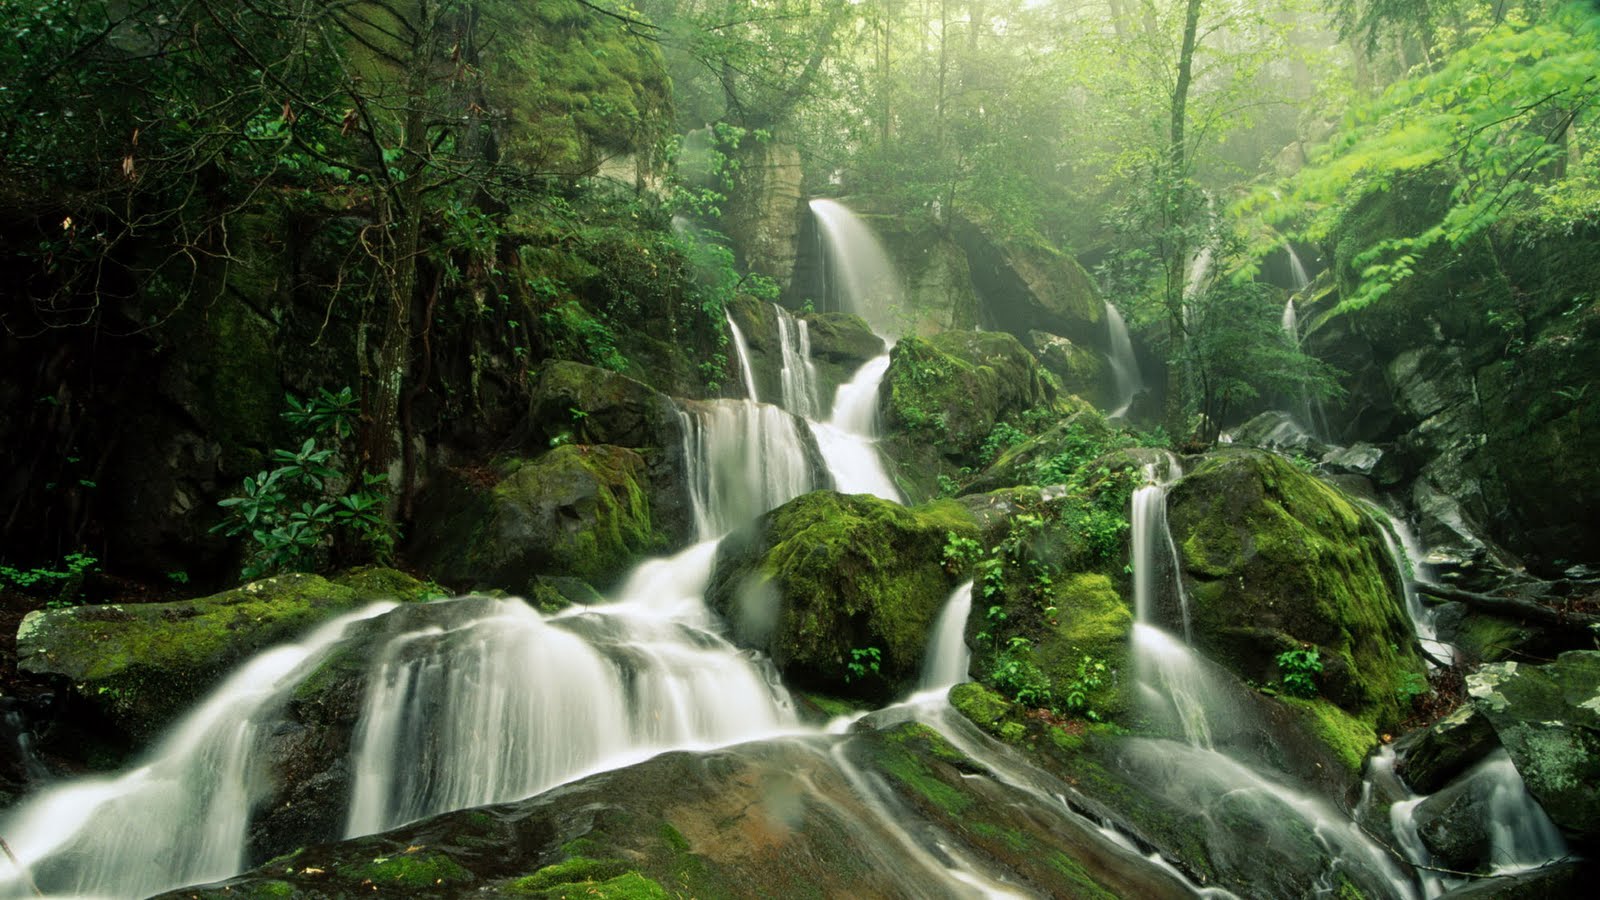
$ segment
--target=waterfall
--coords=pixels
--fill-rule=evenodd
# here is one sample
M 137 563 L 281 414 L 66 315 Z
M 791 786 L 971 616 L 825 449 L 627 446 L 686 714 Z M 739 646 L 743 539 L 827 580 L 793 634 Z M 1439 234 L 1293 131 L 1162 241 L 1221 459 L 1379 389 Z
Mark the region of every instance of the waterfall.
M 1429 580 L 1425 554 L 1415 533 L 1403 519 L 1392 515 L 1376 502 L 1360 501 L 1362 507 L 1376 519 L 1386 551 L 1397 570 L 1402 588 L 1403 604 L 1429 668 L 1452 665 L 1455 647 L 1437 637 L 1436 611 L 1425 606 L 1420 599 L 1417 583 Z
M 777 506 L 813 489 L 812 467 L 796 419 L 778 407 L 741 400 L 718 400 L 702 402 L 685 402 L 679 417 L 683 428 L 691 504 L 699 538 L 703 540 L 719 536 Z
M 820 225 L 827 251 L 825 259 L 830 280 L 844 310 L 861 316 L 879 335 L 891 335 L 897 332 L 894 316 L 904 302 L 903 289 L 898 275 L 880 241 L 867 225 L 847 207 L 831 199 L 813 199 L 809 205 Z
M 749 357 L 748 345 L 741 331 L 730 314 L 725 313 L 726 320 L 730 331 L 730 339 L 735 349 L 748 399 L 752 401 L 759 401 L 757 386 Z
M 782 406 L 794 414 L 807 419 L 814 419 L 820 412 L 817 396 L 816 371 L 811 359 L 811 347 L 807 322 L 794 316 L 786 310 L 774 303 L 779 329 L 779 338 L 782 367 L 781 374 Z
M 5 865 L 0 881 L 0 896 L 30 896 L 30 879 L 46 892 L 75 896 L 146 896 L 179 886 L 216 880 L 236 874 L 246 863 L 244 848 L 251 810 L 266 795 L 264 742 L 281 720 L 281 709 L 295 686 L 315 668 L 353 623 L 384 614 L 396 604 L 376 604 L 324 624 L 296 643 L 281 645 L 259 654 L 221 683 L 198 707 L 184 716 L 135 768 L 115 778 L 79 778 L 41 792 L 6 817 L 0 831 L 29 870 L 25 874 Z
M 970 653 L 965 644 L 965 627 L 971 611 L 973 582 L 968 581 L 956 589 L 949 598 L 935 623 L 929 639 L 918 687 L 918 691 L 939 691 L 968 680 Z
M 1292 345 L 1298 347 L 1300 342 L 1296 309 L 1292 295 L 1286 300 L 1281 322 L 1281 328 Z
M 547 618 L 518 601 L 468 599 L 451 602 L 481 606 L 464 624 L 444 630 L 433 624 L 392 638 L 371 670 L 355 752 L 353 797 L 346 830 L 348 836 L 371 833 L 447 811 L 529 796 L 578 777 L 643 760 L 665 750 L 704 748 L 772 735 L 794 727 L 786 696 L 744 655 L 718 635 L 659 614 L 652 598 L 624 598 L 617 604 L 567 612 Z M 703 586 L 710 573 L 711 555 L 698 546 L 667 563 Z
M 891 358 L 886 354 L 865 363 L 850 381 L 837 389 L 832 417 L 826 423 L 811 422 L 810 426 L 837 490 L 846 493 L 866 493 L 899 503 L 902 498 L 887 470 L 877 448 L 878 390 Z
M 1292 285 L 1292 290 L 1297 293 L 1309 286 L 1311 280 L 1307 270 L 1294 248 L 1291 242 L 1286 241 L 1284 245 L 1290 269 Z
M 1112 419 L 1125 416 L 1135 397 L 1143 388 L 1143 377 L 1133 350 L 1130 336 L 1125 321 L 1115 306 L 1106 301 L 1105 310 L 1108 332 L 1109 358 L 1115 380 L 1119 407 L 1109 415 Z

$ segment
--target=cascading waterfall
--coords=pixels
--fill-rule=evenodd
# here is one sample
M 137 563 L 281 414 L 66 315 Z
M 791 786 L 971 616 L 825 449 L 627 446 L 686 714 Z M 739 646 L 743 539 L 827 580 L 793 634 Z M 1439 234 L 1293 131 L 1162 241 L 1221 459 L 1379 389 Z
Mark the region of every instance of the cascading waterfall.
M 808 325 L 805 321 L 794 316 L 781 307 L 774 305 L 777 314 L 782 368 L 781 373 L 782 406 L 794 414 L 811 420 L 820 414 L 816 383 L 816 371 L 811 359 L 811 348 Z
M 1454 646 L 1439 639 L 1437 635 L 1436 611 L 1424 606 L 1419 596 L 1418 582 L 1428 581 L 1428 569 L 1420 542 L 1405 520 L 1391 514 L 1378 504 L 1362 501 L 1362 506 L 1372 514 L 1377 522 L 1387 552 L 1398 571 L 1403 591 L 1404 607 L 1411 621 L 1429 668 L 1451 665 L 1454 658 Z
M 869 227 L 847 207 L 831 199 L 814 199 L 808 204 L 819 223 L 828 252 L 825 256 L 829 281 L 844 310 L 860 315 L 878 335 L 890 335 L 896 332 L 893 316 L 904 301 L 903 290 L 897 273 L 881 243 Z
M 1131 339 L 1125 321 L 1115 306 L 1106 301 L 1105 310 L 1108 332 L 1109 357 L 1118 394 L 1118 406 L 1110 415 L 1111 419 L 1125 416 L 1137 395 L 1144 387 L 1142 373 L 1132 347 Z
M 811 464 L 795 418 L 778 407 L 741 400 L 718 400 L 683 404 L 687 408 L 679 413 L 684 435 L 689 489 L 697 533 L 702 540 L 716 537 L 793 498 L 814 489 Z
M 971 610 L 973 583 L 969 580 L 957 588 L 947 601 L 931 631 L 918 686 L 918 691 L 938 691 L 968 680 L 970 653 L 965 644 L 965 626 Z
M 864 364 L 850 381 L 837 389 L 832 416 L 828 422 L 813 422 L 809 424 L 837 490 L 846 493 L 866 493 L 899 503 L 902 497 L 887 471 L 877 447 L 877 411 L 878 389 L 891 358 L 886 354 Z
M 1299 292 L 1309 286 L 1311 279 L 1305 266 L 1295 250 L 1292 243 L 1286 241 L 1284 245 L 1290 269 L 1292 288 L 1293 292 Z
M 728 327 L 730 331 L 731 341 L 735 349 L 748 399 L 752 401 L 759 401 L 758 391 L 749 356 L 748 345 L 742 332 L 730 314 L 725 314 Z
M 281 720 L 281 709 L 297 683 L 311 673 L 352 624 L 386 613 L 396 604 L 378 604 L 323 624 L 300 641 L 263 652 L 226 679 L 201 705 L 183 717 L 138 766 L 118 777 L 77 779 L 42 792 L 7 816 L 0 829 L 28 872 L 6 866 L 0 876 L 0 896 L 31 897 L 34 882 L 42 892 L 67 896 L 146 896 L 178 886 L 215 880 L 236 874 L 246 862 L 244 849 L 250 814 L 269 786 L 260 775 L 266 763 L 263 742 Z
M 1284 333 L 1292 345 L 1299 346 L 1300 340 L 1296 310 L 1293 295 L 1286 300 L 1280 324 Z

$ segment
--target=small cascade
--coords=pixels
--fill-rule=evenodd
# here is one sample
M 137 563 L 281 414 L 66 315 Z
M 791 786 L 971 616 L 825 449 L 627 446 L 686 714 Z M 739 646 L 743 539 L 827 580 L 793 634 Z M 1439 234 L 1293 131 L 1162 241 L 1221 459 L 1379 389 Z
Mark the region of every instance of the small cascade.
M 29 897 L 35 890 L 68 896 L 147 896 L 180 886 L 216 880 L 238 873 L 245 863 L 245 844 L 251 811 L 270 787 L 261 773 L 266 764 L 263 744 L 280 720 L 281 709 L 294 687 L 319 663 L 353 623 L 385 613 L 396 604 L 377 604 L 323 625 L 298 642 L 264 651 L 227 678 L 201 705 L 181 719 L 141 765 L 116 778 L 80 778 L 42 792 L 8 815 L 0 829 L 27 872 L 0 863 L 0 896 Z
M 1293 296 L 1291 296 L 1286 300 L 1281 322 L 1281 328 L 1292 345 L 1298 347 L 1300 343 L 1300 338 L 1297 319 L 1297 314 Z
M 1143 376 L 1133 349 L 1130 336 L 1125 321 L 1115 306 L 1106 301 L 1105 310 L 1108 332 L 1109 358 L 1115 380 L 1119 405 L 1110 415 L 1111 419 L 1125 416 L 1137 395 L 1143 388 Z
M 353 799 L 345 833 L 352 836 L 376 832 L 446 811 L 529 796 L 588 773 L 620 767 L 670 749 L 702 748 L 777 734 L 795 726 L 786 697 L 747 657 L 716 634 L 667 618 L 652 597 L 624 598 L 621 603 L 567 612 L 547 619 L 521 602 L 470 598 L 450 602 L 480 606 L 463 624 L 445 629 L 433 624 L 392 638 L 372 668 L 355 750 Z M 696 547 L 667 563 L 692 585 L 703 585 L 710 573 L 711 556 Z
M 809 422 L 810 426 L 836 489 L 845 493 L 867 493 L 895 502 L 901 502 L 901 494 L 889 475 L 877 448 L 878 390 L 891 358 L 886 354 L 864 364 L 849 382 L 839 387 L 836 394 L 832 416 L 828 422 Z
M 1181 464 L 1172 454 L 1165 454 L 1160 464 L 1150 463 L 1144 467 L 1145 484 L 1133 492 L 1131 515 L 1133 557 L 1130 561 L 1134 575 L 1136 621 L 1150 623 L 1155 613 L 1158 592 L 1170 586 L 1178 603 L 1186 640 L 1191 636 L 1187 598 L 1176 570 L 1178 557 L 1166 520 L 1166 496 L 1168 487 L 1182 476 Z
M 971 611 L 973 582 L 968 581 L 956 589 L 947 601 L 931 632 L 918 685 L 918 691 L 941 691 L 967 680 L 970 661 L 970 652 L 965 643 L 965 627 Z
M 1451 790 L 1461 790 L 1476 796 L 1483 807 L 1483 823 L 1488 841 L 1488 857 L 1493 875 L 1510 875 L 1535 869 L 1568 855 L 1568 848 L 1558 829 L 1531 795 L 1505 749 L 1497 749 L 1452 783 Z M 1418 818 L 1431 795 L 1416 795 L 1396 780 L 1404 797 L 1392 804 L 1389 810 L 1390 827 L 1396 842 L 1409 860 L 1418 867 L 1418 875 L 1425 898 L 1434 898 L 1468 881 L 1433 870 L 1435 862 L 1422 838 Z M 1369 781 L 1374 777 L 1370 771 L 1383 775 L 1393 771 L 1394 752 L 1386 747 L 1370 764 Z
M 817 394 L 817 378 L 815 368 L 811 360 L 811 346 L 807 321 L 794 316 L 786 310 L 774 304 L 777 316 L 782 366 L 781 373 L 782 406 L 790 412 L 807 419 L 815 419 L 821 412 Z
M 744 336 L 730 314 L 725 314 L 730 333 L 730 339 L 735 349 L 748 399 L 755 402 L 759 401 L 757 386 L 749 356 L 748 345 Z
M 1437 638 L 1437 612 L 1423 605 L 1419 595 L 1417 583 L 1428 581 L 1429 568 L 1425 561 L 1425 554 L 1415 533 L 1404 520 L 1392 515 L 1378 504 L 1362 501 L 1361 505 L 1376 518 L 1387 552 L 1396 567 L 1401 583 L 1405 609 L 1411 621 L 1429 668 L 1452 665 L 1455 647 Z
M 1205 283 L 1211 273 L 1213 266 L 1213 249 L 1208 243 L 1194 255 L 1186 271 L 1182 296 L 1185 301 L 1191 301 L 1199 297 L 1205 290 Z
M 685 404 L 680 416 L 683 426 L 690 495 L 697 533 L 702 540 L 719 536 L 773 508 L 814 489 L 813 466 L 799 428 L 799 421 L 778 407 L 741 400 L 718 400 Z
M 1292 242 L 1286 241 L 1284 245 L 1291 273 L 1292 290 L 1297 293 L 1303 290 L 1310 285 L 1311 279 L 1305 266 L 1295 250 Z
M 839 202 L 829 199 L 813 199 L 809 205 L 819 224 L 827 252 L 825 259 L 831 294 L 838 297 L 842 310 L 860 315 L 877 334 L 888 336 L 899 332 L 893 317 L 904 302 L 903 290 L 898 274 L 878 238 L 860 217 Z

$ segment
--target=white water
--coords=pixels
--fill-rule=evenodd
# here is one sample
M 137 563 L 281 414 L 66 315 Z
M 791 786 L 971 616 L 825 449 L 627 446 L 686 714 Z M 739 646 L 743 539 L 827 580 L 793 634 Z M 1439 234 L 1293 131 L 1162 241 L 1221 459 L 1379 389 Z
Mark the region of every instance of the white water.
M 1105 310 L 1108 332 L 1109 357 L 1118 393 L 1118 406 L 1110 415 L 1111 419 L 1125 416 L 1137 394 L 1144 388 L 1143 379 L 1125 321 L 1115 306 L 1106 301 Z
M 878 238 L 864 222 L 845 206 L 831 199 L 813 199 L 809 204 L 820 225 L 826 249 L 829 279 L 845 310 L 861 316 L 878 335 L 898 335 L 894 315 L 904 304 L 904 292 L 898 274 Z
M 1291 344 L 1298 347 L 1300 342 L 1296 309 L 1292 295 L 1286 300 L 1281 322 L 1281 327 Z
M 183 717 L 139 765 L 118 777 L 77 779 L 45 791 L 6 816 L 0 831 L 29 872 L 24 874 L 4 862 L 0 874 L 0 896 L 31 896 L 30 878 L 46 892 L 72 896 L 144 896 L 182 885 L 210 881 L 233 875 L 243 867 L 246 833 L 252 808 L 271 787 L 262 770 L 266 763 L 263 742 L 279 719 L 281 707 L 298 681 L 310 673 L 353 623 L 385 613 L 395 604 L 377 604 L 324 624 L 299 641 L 263 652 L 226 679 L 201 705 Z
M 758 391 L 749 357 L 748 346 L 742 332 L 732 318 L 731 314 L 725 314 L 731 337 L 740 366 L 742 379 L 746 389 L 748 399 L 752 401 L 759 401 Z
M 1388 554 L 1396 567 L 1402 584 L 1404 607 L 1411 622 L 1429 668 L 1451 665 L 1454 659 L 1454 646 L 1437 638 L 1436 610 L 1424 606 L 1419 596 L 1418 583 L 1429 580 L 1425 554 L 1415 533 L 1404 520 L 1392 515 L 1380 505 L 1363 501 L 1362 505 L 1375 517 Z
M 817 397 L 817 378 L 815 368 L 810 358 L 811 348 L 807 321 L 794 316 L 774 303 L 778 323 L 781 360 L 781 405 L 792 413 L 807 419 L 813 419 L 820 415 L 820 404 Z
M 1291 273 L 1292 289 L 1296 292 L 1302 291 L 1309 285 L 1311 280 L 1307 270 L 1291 243 L 1286 241 L 1284 244 Z
M 973 582 L 968 581 L 957 588 L 947 601 L 931 631 L 918 686 L 918 691 L 934 691 L 945 689 L 968 680 L 970 653 L 965 643 L 965 626 L 971 610 Z
M 849 382 L 839 387 L 836 393 L 832 416 L 828 422 L 810 422 L 811 428 L 836 489 L 844 493 L 865 493 L 898 503 L 903 498 L 886 468 L 877 446 L 878 390 L 891 358 L 886 354 L 864 364 Z
M 1486 808 L 1485 825 L 1489 840 L 1489 860 L 1493 875 L 1507 875 L 1528 871 L 1568 856 L 1568 848 L 1557 827 L 1527 791 L 1525 784 L 1506 751 L 1497 749 L 1452 783 L 1481 797 Z M 1433 898 L 1468 881 L 1428 869 L 1435 863 L 1420 834 L 1419 809 L 1430 795 L 1414 795 L 1400 783 L 1408 796 L 1389 807 L 1391 831 L 1405 856 L 1419 867 L 1418 874 L 1425 898 Z M 1379 773 L 1393 770 L 1393 753 L 1386 748 L 1371 763 Z
M 777 407 L 743 400 L 718 400 L 702 402 L 685 402 L 680 413 L 683 428 L 691 504 L 700 540 L 720 536 L 773 508 L 815 488 L 811 466 L 800 431 L 799 420 Z
M 650 595 L 546 618 L 517 600 L 496 601 L 461 626 L 443 631 L 432 625 L 392 639 L 371 675 L 355 755 L 355 790 L 345 833 L 354 837 L 451 810 L 529 796 L 583 775 L 634 763 L 669 749 L 699 749 L 779 734 L 796 728 L 786 695 L 744 654 L 715 634 L 678 620 Z M 698 547 L 662 563 L 702 591 L 712 557 Z M 635 589 L 654 593 L 654 585 L 634 585 Z

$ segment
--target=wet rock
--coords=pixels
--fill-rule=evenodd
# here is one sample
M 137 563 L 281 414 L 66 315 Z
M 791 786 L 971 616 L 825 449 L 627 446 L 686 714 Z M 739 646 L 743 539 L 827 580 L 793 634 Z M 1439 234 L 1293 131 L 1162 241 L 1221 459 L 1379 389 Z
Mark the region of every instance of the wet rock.
M 1262 448 L 1319 458 L 1334 450 L 1322 442 L 1293 417 L 1280 411 L 1267 411 L 1256 416 L 1231 432 L 1234 445 Z
M 1470 705 L 1465 705 L 1428 728 L 1408 735 L 1396 746 L 1403 754 L 1396 768 L 1412 789 L 1421 794 L 1431 794 L 1467 770 L 1499 746 L 1488 720 Z
M 1508 662 L 1491 664 L 1468 676 L 1467 688 L 1479 713 L 1490 722 L 1501 745 L 1508 751 L 1529 792 L 1570 839 L 1588 846 L 1600 839 L 1600 651 L 1573 651 L 1561 654 L 1555 663 L 1539 666 Z
M 1403 609 L 1397 573 L 1387 555 L 1378 525 L 1336 490 L 1275 455 L 1259 451 L 1225 450 L 1206 457 L 1169 493 L 1169 521 L 1189 595 L 1195 643 L 1206 655 L 1247 680 L 1262 684 L 1279 682 L 1278 655 L 1308 646 L 1315 648 L 1323 670 L 1314 676 L 1318 693 L 1365 724 L 1367 736 L 1396 726 L 1404 714 L 1396 697 L 1408 676 L 1421 677 L 1423 669 L 1412 627 Z
M 345 584 L 306 574 L 282 575 L 199 599 L 171 603 L 83 606 L 29 613 L 17 633 L 19 668 L 32 674 L 57 676 L 72 686 L 76 696 L 137 742 L 147 742 L 210 690 L 227 671 L 261 649 L 295 637 L 313 625 L 373 601 L 385 599 L 415 600 L 428 595 L 426 586 L 396 571 L 360 569 Z
M 909 723 L 831 740 L 833 751 L 801 740 L 753 743 L 698 754 L 668 753 L 632 767 L 597 775 L 521 801 L 446 814 L 377 835 L 305 847 L 226 883 L 171 892 L 172 900 L 289 894 L 335 897 L 382 895 L 443 898 L 492 895 L 665 897 L 794 896 L 799 885 L 824 896 L 926 897 L 947 895 L 953 886 L 944 870 L 909 856 L 902 841 L 928 837 L 973 862 L 973 867 L 1034 896 L 1187 897 L 1181 882 L 1076 819 L 1030 803 L 1026 795 L 997 781 L 926 726 Z M 860 783 L 848 771 L 864 773 Z
M 1345 448 L 1336 448 L 1325 453 L 1321 459 L 1321 465 L 1332 472 L 1349 475 L 1371 476 L 1383 460 L 1384 451 L 1380 448 L 1362 441 Z
M 909 509 L 874 497 L 817 490 L 783 505 L 722 541 L 708 595 L 709 602 L 731 622 L 737 642 L 767 652 L 791 685 L 836 695 L 886 699 L 909 686 L 920 671 L 928 633 L 957 581 L 940 561 L 950 534 L 976 536 L 976 527 L 961 505 L 946 501 Z
M 1011 332 L 1021 339 L 1032 329 L 1060 335 L 1081 346 L 1098 347 L 1107 343 L 1104 303 L 1088 275 L 1072 256 L 1039 246 L 1001 239 L 985 225 L 957 218 L 954 230 L 956 240 L 967 253 L 973 283 L 981 302 L 984 327 Z
M 1582 887 L 1591 868 L 1584 861 L 1570 861 L 1548 865 L 1532 871 L 1481 878 L 1441 894 L 1438 900 L 1548 900 L 1552 898 L 1587 896 L 1587 889 Z
M 1028 333 L 1028 344 L 1043 366 L 1060 380 L 1064 391 L 1082 398 L 1100 408 L 1109 409 L 1116 405 L 1116 378 L 1107 358 L 1097 350 L 1076 344 L 1064 337 L 1035 330 Z
M 500 588 L 523 593 L 535 575 L 573 576 L 604 586 L 618 581 L 635 560 L 665 547 L 668 541 L 656 530 L 647 489 L 650 482 L 644 457 L 630 449 L 604 445 L 563 445 L 533 460 L 515 460 L 500 467 L 493 487 L 484 487 L 461 475 L 443 478 L 425 497 L 411 543 L 413 558 L 442 582 L 457 588 Z

